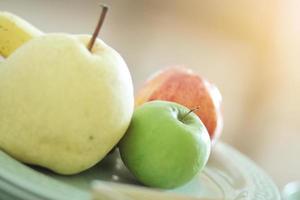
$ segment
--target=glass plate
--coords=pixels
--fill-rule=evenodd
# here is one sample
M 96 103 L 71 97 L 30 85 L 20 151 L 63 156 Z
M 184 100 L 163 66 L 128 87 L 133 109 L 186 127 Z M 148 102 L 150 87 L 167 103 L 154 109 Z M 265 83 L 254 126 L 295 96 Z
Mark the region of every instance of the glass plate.
M 130 174 L 124 166 L 119 156 L 118 150 L 110 154 L 96 166 L 80 174 L 71 176 L 66 176 L 58 175 L 42 168 L 25 165 L 12 158 L 4 152 L 0 151 L 0 199 L 11 200 L 25 199 L 26 200 L 39 200 L 44 199 L 48 200 L 52 199 L 59 200 L 87 200 L 91 199 L 90 187 L 93 180 L 97 180 L 130 184 L 135 185 L 139 185 L 135 178 Z M 228 145 L 219 142 L 214 148 L 209 161 L 203 172 L 198 174 L 194 179 L 187 184 L 179 188 L 172 190 L 168 190 L 167 192 L 208 199 L 252 200 L 279 200 L 280 196 L 277 188 L 270 178 L 258 167 L 251 161 L 239 152 Z

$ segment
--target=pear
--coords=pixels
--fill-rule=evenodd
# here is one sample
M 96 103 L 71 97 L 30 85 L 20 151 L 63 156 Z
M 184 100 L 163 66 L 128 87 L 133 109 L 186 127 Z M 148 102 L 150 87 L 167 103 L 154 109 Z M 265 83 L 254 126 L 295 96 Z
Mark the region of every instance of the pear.
M 37 37 L 43 34 L 40 30 L 33 26 L 29 23 L 21 18 L 11 13 L 7 12 L 0 11 L 0 53 L 3 57 L 7 57 L 19 47 L 31 39 L 35 37 Z
M 44 167 L 61 174 L 75 174 L 87 169 L 99 162 L 118 142 L 127 130 L 133 113 L 134 103 L 133 88 L 131 76 L 126 64 L 118 53 L 99 39 L 93 42 L 91 51 L 87 48 L 92 37 L 87 35 L 53 34 L 44 34 L 27 42 L 20 47 L 5 60 L 0 63 L 0 148 L 15 158 L 23 162 Z

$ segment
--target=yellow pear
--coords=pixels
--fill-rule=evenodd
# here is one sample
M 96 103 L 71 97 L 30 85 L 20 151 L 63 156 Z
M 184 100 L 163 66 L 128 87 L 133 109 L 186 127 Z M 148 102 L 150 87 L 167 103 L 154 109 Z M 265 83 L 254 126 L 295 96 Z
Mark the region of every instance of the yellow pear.
M 7 57 L 19 47 L 31 39 L 35 37 L 37 37 L 43 34 L 42 32 L 21 18 L 13 14 L 8 12 L 0 11 L 0 55 L 4 57 Z
M 44 34 L 27 42 L 19 48 L 5 60 L 0 63 L 0 148 L 15 158 L 26 163 L 42 166 L 61 174 L 73 174 L 85 170 L 94 165 L 104 157 L 118 142 L 126 131 L 131 119 L 134 105 L 133 88 L 131 77 L 126 64 L 118 53 L 99 39 L 96 40 L 90 52 L 87 47 L 92 36 L 86 35 L 51 34 Z

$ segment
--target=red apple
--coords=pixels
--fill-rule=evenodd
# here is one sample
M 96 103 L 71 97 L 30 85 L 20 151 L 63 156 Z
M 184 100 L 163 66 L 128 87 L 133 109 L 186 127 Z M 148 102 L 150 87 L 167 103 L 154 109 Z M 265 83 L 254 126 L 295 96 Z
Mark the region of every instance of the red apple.
M 164 70 L 160 71 L 148 80 L 138 93 L 136 97 L 136 107 L 146 102 L 154 100 L 164 100 L 179 103 L 191 109 L 198 108 L 198 109 L 194 111 L 199 117 L 206 127 L 213 143 L 214 143 L 219 136 L 223 127 L 223 120 L 221 110 L 222 97 L 217 87 L 210 83 L 202 77 L 197 74 L 190 69 L 183 67 L 171 67 Z

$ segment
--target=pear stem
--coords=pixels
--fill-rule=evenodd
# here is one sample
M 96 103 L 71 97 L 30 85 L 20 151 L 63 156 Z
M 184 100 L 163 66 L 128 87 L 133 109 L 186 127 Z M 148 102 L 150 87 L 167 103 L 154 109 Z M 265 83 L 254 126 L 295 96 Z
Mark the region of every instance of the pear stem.
M 96 40 L 96 39 L 99 34 L 101 28 L 105 19 L 106 13 L 107 15 L 108 7 L 108 6 L 101 4 L 102 9 L 101 14 L 96 27 L 92 36 L 91 40 L 89 41 L 88 48 L 89 51 L 92 52 L 92 49 Z
M 197 110 L 199 110 L 200 107 L 198 107 L 200 106 L 196 107 L 192 109 L 190 109 L 190 111 L 184 115 L 181 119 L 181 121 L 183 121 L 185 117 L 186 117 L 191 113 Z

